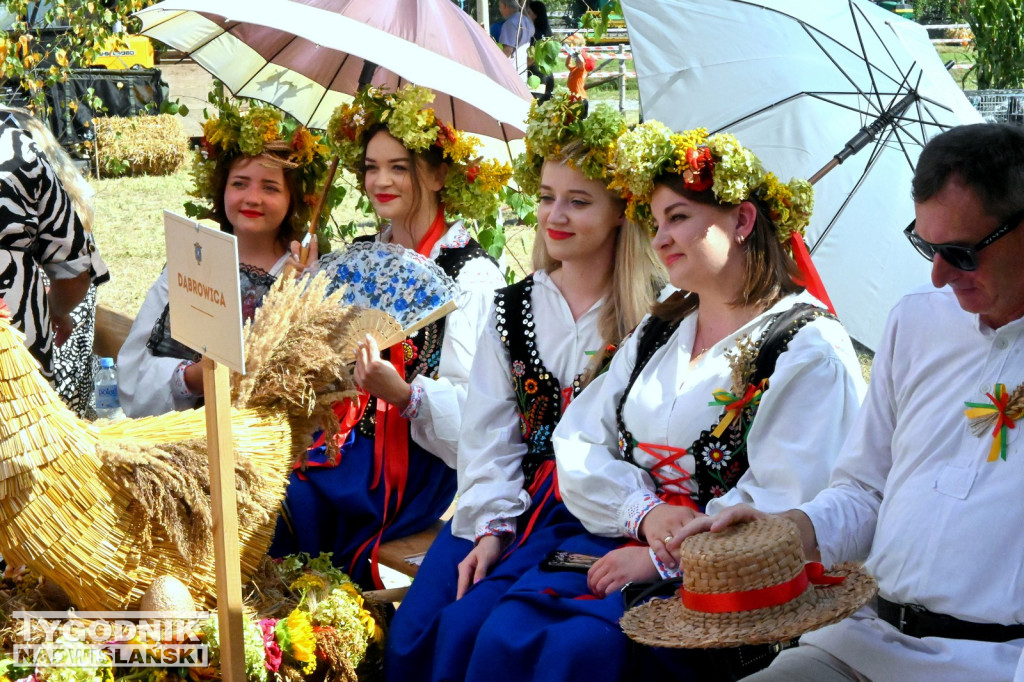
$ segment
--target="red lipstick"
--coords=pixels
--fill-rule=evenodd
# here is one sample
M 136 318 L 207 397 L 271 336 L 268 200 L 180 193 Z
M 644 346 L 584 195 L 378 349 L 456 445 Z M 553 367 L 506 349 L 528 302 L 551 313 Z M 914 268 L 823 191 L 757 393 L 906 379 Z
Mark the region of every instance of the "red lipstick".
M 261 212 L 253 210 L 241 210 L 240 214 L 248 218 L 256 218 L 265 215 Z
M 376 194 L 375 197 L 379 202 L 383 203 L 387 203 L 394 200 L 398 198 L 398 195 L 391 194 L 381 193 L 383 194 Z
M 549 238 L 557 240 L 564 240 L 574 236 L 574 233 L 548 228 L 547 231 Z

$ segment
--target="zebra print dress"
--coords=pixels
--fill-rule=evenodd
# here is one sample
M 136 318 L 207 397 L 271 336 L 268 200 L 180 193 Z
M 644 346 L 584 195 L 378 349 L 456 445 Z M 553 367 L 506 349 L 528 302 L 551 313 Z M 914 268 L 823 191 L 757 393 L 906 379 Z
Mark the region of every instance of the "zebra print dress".
M 41 365 L 45 377 L 52 379 L 53 340 L 43 274 L 55 279 L 70 278 L 89 270 L 93 271 L 94 283 L 106 280 L 106 272 L 96 273 L 94 266 L 95 245 L 90 235 L 86 233 L 54 171 L 33 141 L 8 113 L 0 113 L 0 294 L 11 310 L 13 324 L 25 333 L 27 347 Z

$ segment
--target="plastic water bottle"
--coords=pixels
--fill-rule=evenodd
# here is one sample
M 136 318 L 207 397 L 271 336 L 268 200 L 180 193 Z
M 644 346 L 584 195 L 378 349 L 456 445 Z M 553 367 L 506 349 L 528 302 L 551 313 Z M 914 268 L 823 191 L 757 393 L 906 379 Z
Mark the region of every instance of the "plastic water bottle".
M 100 359 L 100 368 L 95 377 L 95 405 L 98 418 L 113 419 L 120 419 L 125 417 L 119 401 L 117 382 L 117 372 L 113 358 L 105 357 Z

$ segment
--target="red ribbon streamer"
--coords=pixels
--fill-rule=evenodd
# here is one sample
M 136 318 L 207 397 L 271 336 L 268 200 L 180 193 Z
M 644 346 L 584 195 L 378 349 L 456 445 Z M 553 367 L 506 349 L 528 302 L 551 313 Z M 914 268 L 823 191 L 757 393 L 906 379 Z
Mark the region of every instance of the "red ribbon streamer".
M 827 306 L 830 313 L 835 314 L 835 310 L 817 270 L 812 261 L 811 257 L 802 237 L 797 231 L 791 234 L 790 243 L 793 256 L 802 274 L 801 280 L 795 283 L 802 286 L 812 295 Z
M 352 430 L 358 425 L 369 402 L 369 394 L 361 391 L 354 401 L 350 396 L 334 403 L 332 408 L 339 421 L 339 431 L 335 438 L 339 451 L 336 461 L 326 460 L 322 462 L 317 461 L 295 462 L 293 468 L 301 480 L 308 480 L 302 468 L 330 468 L 340 464 L 341 455 L 340 448 L 347 440 Z M 315 449 L 325 444 L 325 433 L 321 434 L 309 449 Z
M 802 571 L 790 580 L 776 585 L 750 590 L 722 593 L 699 593 L 691 592 L 683 588 L 680 593 L 684 606 L 690 610 L 707 613 L 719 613 L 749 611 L 777 606 L 793 600 L 803 594 L 809 585 L 834 585 L 843 582 L 846 578 L 835 576 L 826 576 L 822 564 L 815 562 L 808 562 Z
M 378 397 L 376 403 L 376 418 L 374 440 L 374 468 L 372 490 L 378 486 L 383 475 L 385 494 L 381 529 L 356 550 L 355 561 L 372 542 L 371 558 L 371 573 L 375 584 L 379 590 L 384 587 L 379 574 L 378 554 L 384 530 L 389 526 L 401 508 L 408 478 L 409 462 L 409 429 L 408 420 L 401 416 L 401 410 Z M 440 204 L 430 227 L 415 249 L 417 253 L 427 258 L 445 232 L 444 207 Z M 388 358 L 400 376 L 405 379 L 405 354 L 401 343 L 388 349 Z M 392 493 L 396 500 L 393 513 L 391 509 Z
M 558 487 L 557 472 L 555 461 L 550 459 L 542 462 L 535 473 L 533 480 L 527 491 L 533 499 L 539 492 L 544 482 L 550 478 L 551 484 L 543 498 L 539 501 L 535 501 L 532 506 L 530 518 L 518 540 L 503 555 L 502 560 L 525 542 L 531 533 L 542 512 L 552 499 L 556 502 L 562 501 Z

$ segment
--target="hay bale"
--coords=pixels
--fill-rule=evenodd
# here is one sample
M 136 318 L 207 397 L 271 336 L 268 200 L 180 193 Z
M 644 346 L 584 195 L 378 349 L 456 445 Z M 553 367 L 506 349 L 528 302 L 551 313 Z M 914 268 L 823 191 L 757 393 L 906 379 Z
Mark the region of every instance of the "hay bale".
M 180 117 L 166 114 L 151 116 L 121 117 L 101 117 L 94 120 L 98 158 L 100 171 L 105 176 L 138 175 L 166 175 L 177 171 L 189 154 L 189 141 L 184 132 Z

